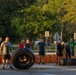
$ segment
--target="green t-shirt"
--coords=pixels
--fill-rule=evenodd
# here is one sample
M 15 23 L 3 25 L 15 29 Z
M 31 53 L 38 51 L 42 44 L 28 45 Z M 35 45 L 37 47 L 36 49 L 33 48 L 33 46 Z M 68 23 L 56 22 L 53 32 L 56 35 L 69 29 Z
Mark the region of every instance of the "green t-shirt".
M 74 50 L 75 42 L 73 41 L 74 42 L 70 42 L 70 46 L 72 50 Z

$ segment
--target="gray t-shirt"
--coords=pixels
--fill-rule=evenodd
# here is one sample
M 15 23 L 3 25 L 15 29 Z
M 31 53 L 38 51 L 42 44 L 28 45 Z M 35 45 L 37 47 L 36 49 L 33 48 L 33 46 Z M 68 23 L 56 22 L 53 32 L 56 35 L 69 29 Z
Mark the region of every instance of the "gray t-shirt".
M 10 54 L 11 50 L 11 43 L 9 42 L 4 42 L 6 41 L 2 42 L 1 46 L 2 54 Z

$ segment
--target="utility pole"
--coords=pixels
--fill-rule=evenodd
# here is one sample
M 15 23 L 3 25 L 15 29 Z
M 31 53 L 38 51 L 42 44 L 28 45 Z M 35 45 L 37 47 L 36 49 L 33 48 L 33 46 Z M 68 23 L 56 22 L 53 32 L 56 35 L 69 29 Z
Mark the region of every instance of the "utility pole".
M 61 40 L 63 40 L 63 23 L 62 21 L 61 30 Z

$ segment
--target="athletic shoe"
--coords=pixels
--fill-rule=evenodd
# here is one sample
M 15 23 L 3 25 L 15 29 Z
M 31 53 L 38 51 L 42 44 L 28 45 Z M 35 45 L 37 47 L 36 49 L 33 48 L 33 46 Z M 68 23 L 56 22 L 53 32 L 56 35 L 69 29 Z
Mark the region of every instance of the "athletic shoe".
M 37 63 L 40 64 L 40 63 L 41 62 Z
M 8 65 L 6 63 L 5 68 L 8 68 Z
M 11 65 L 10 68 L 10 69 L 14 69 Z
M 46 64 L 44 62 L 41 64 Z
M 5 69 L 5 67 L 6 66 L 2 65 L 2 68 Z

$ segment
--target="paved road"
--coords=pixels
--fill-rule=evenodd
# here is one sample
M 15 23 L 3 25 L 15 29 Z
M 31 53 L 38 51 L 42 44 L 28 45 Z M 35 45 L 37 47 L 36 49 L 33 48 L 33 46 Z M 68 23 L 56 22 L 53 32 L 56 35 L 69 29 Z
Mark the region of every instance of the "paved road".
M 34 64 L 31 68 L 27 70 L 23 70 L 13 69 L 13 70 L 9 68 L 8 68 L 4 70 L 3 71 L 1 64 L 0 67 L 0 75 L 73 75 L 71 74 L 76 75 L 76 66 L 60 66 L 53 64 L 49 64 L 41 65 L 43 64 L 37 65 L 39 64 Z

